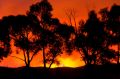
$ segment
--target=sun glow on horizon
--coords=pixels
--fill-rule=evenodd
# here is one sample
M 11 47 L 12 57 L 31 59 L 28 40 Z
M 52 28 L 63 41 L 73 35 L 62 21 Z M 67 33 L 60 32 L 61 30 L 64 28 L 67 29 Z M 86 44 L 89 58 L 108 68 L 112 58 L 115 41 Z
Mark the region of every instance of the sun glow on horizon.
M 64 53 L 62 55 L 57 57 L 57 59 L 59 62 L 59 64 L 57 64 L 53 63 L 51 67 L 51 68 L 62 67 L 72 67 L 73 68 L 83 66 L 85 65 L 84 60 L 83 62 L 80 58 L 80 54 L 77 52 L 73 52 L 73 54 L 72 55 L 68 55 Z M 13 53 L 13 54 L 9 56 L 6 58 L 5 57 L 3 61 L 1 61 L 0 66 L 10 67 L 15 68 L 23 66 L 25 66 L 24 62 L 16 58 L 12 57 L 13 55 L 17 57 L 23 58 L 22 52 L 21 54 L 19 54 Z M 31 67 L 43 67 L 43 63 L 41 62 L 43 62 L 41 56 L 42 58 L 42 53 L 39 53 L 39 54 L 35 56 L 35 57 L 32 61 L 31 63 Z M 49 64 L 47 64 L 47 67 L 49 67 Z

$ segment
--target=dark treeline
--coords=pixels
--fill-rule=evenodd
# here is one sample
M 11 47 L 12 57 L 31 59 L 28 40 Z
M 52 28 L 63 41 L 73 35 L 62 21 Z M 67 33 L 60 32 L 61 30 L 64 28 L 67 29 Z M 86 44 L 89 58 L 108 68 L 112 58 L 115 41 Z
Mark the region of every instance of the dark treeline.
M 93 10 L 88 13 L 88 18 L 85 22 L 83 20 L 79 22 L 79 27 L 78 25 L 76 29 L 76 23 L 75 26 L 67 24 L 60 23 L 58 18 L 53 18 L 51 13 L 53 9 L 51 4 L 47 0 L 43 0 L 39 2 L 30 6 L 29 10 L 27 11 L 26 15 L 20 15 L 14 16 L 12 15 L 8 16 L 4 16 L 0 21 L 0 58 L 2 62 L 3 58 L 9 56 L 12 52 L 10 43 L 12 39 L 14 42 L 14 46 L 18 47 L 16 51 L 18 54 L 21 53 L 24 55 L 24 59 L 12 56 L 21 60 L 25 63 L 26 67 L 26 68 L 30 68 L 30 64 L 34 57 L 35 56 L 41 51 L 43 58 L 44 70 L 46 71 L 50 69 L 53 63 L 59 64 L 59 62 L 56 58 L 57 56 L 62 54 L 63 52 L 64 51 L 70 55 L 71 54 L 73 50 L 79 51 L 75 53 L 80 53 L 82 59 L 85 63 L 88 66 L 93 64 L 97 65 L 112 64 L 114 60 L 118 65 L 119 63 L 120 42 L 120 6 L 115 4 L 109 9 L 108 8 L 104 8 L 99 11 L 99 13 L 97 13 Z M 114 49 L 110 49 L 110 45 L 111 47 L 113 45 L 117 45 L 119 50 L 115 51 Z M 49 67 L 47 68 L 46 64 L 49 64 Z M 97 16 L 100 15 L 100 17 Z M 40 59 L 42 58 L 37 58 Z

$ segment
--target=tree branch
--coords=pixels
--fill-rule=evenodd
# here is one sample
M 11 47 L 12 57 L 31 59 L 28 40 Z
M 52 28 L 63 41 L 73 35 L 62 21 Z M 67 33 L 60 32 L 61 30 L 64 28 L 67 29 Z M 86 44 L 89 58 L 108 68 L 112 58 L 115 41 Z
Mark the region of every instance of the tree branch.
M 50 64 L 48 69 L 50 69 L 53 63 L 54 63 L 54 58 L 55 58 L 54 56 Z
M 19 59 L 23 61 L 26 61 L 24 59 L 14 56 L 10 56 L 18 59 Z
M 23 52 L 24 56 L 24 61 L 27 66 L 27 64 L 26 57 L 25 52 L 26 51 Z

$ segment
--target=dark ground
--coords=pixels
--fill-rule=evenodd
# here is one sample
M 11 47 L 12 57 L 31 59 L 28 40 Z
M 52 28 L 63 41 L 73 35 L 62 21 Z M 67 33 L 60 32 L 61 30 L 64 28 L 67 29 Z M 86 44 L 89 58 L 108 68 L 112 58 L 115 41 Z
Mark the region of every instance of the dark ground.
M 36 68 L 37 67 L 33 68 L 27 69 L 25 67 L 15 68 L 10 68 L 0 67 L 0 79 L 44 79 L 44 77 L 46 77 L 45 79 L 120 79 L 120 66 L 116 65 L 106 65 L 102 66 L 94 65 L 90 65 L 92 66 L 87 66 L 75 68 L 70 68 L 66 67 L 56 68 L 50 69 L 50 71 L 45 74 L 44 74 L 43 70 L 44 72 L 43 68 L 40 67 Z

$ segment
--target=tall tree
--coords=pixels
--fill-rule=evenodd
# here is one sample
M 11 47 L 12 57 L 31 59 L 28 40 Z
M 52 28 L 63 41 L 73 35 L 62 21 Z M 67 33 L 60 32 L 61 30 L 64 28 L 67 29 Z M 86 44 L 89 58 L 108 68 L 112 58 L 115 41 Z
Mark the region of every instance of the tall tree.
M 38 49 L 42 49 L 43 57 L 44 68 L 46 71 L 46 64 L 48 63 L 50 64 L 49 68 L 50 68 L 52 64 L 56 61 L 56 57 L 62 53 L 62 50 L 61 52 L 63 44 L 61 43 L 63 43 L 61 39 L 60 41 L 61 37 L 57 34 L 59 33 L 55 32 L 56 29 L 59 24 L 60 26 L 60 23 L 58 19 L 54 18 L 52 18 L 52 12 L 51 14 L 52 8 L 52 7 L 50 3 L 49 4 L 48 0 L 42 0 L 42 1 L 32 5 L 30 8 L 29 14 L 33 14 L 34 15 L 38 18 L 40 27 L 43 29 L 37 33 L 37 38 L 38 38 L 36 42 L 36 45 L 40 48 Z
M 40 24 L 43 30 L 47 30 L 45 29 L 49 28 L 49 25 L 51 18 L 52 13 L 51 15 L 52 8 L 51 4 L 46 0 L 42 0 L 42 1 L 35 4 L 30 7 L 30 13 L 34 14 L 37 18 L 38 17 Z M 46 60 L 45 57 L 46 59 L 45 54 L 45 50 L 46 44 L 44 43 L 46 43 L 45 39 L 46 35 L 44 31 L 42 33 L 41 39 L 42 37 L 42 43 L 44 44 L 41 44 L 43 52 L 43 58 L 44 68 L 46 68 Z

